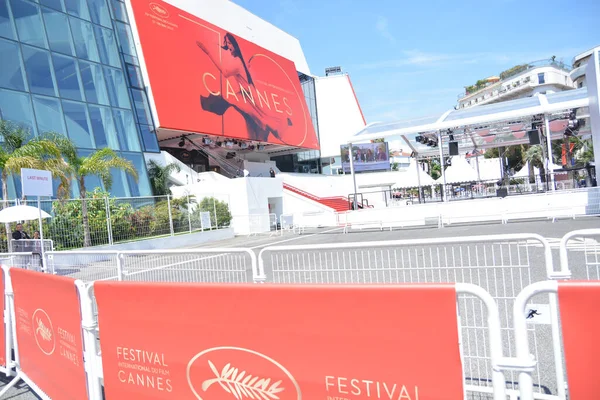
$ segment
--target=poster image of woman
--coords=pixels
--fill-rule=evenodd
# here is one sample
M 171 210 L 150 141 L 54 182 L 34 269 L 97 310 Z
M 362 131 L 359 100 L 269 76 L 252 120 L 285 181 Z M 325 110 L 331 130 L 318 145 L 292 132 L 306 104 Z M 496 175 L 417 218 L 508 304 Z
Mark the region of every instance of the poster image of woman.
M 222 116 L 231 108 L 235 109 L 245 120 L 250 140 L 266 142 L 270 134 L 286 145 L 284 139 L 287 128 L 293 126 L 292 120 L 284 114 L 268 113 L 256 103 L 249 101 L 230 101 L 224 96 L 221 90 L 218 95 L 212 93 L 207 96 L 201 96 L 200 101 L 203 110 Z M 253 79 L 251 68 L 244 58 L 237 40 L 232 34 L 226 32 L 220 49 L 213 50 L 198 40 L 197 47 L 206 54 L 221 74 L 224 82 L 227 80 L 235 92 L 235 97 L 243 99 L 244 94 L 240 88 L 256 93 L 258 90 Z

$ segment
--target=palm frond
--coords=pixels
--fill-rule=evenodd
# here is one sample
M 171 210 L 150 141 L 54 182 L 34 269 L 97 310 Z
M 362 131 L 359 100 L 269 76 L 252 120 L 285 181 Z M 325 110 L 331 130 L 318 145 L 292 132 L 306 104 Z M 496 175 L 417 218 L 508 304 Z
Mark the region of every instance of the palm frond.
M 61 134 L 54 132 L 47 132 L 39 136 L 40 140 L 47 140 L 53 142 L 57 147 L 62 155 L 69 164 L 73 165 L 77 164 L 77 153 L 75 144 L 67 137 Z
M 22 156 L 42 158 L 45 157 L 53 157 L 57 158 L 61 157 L 60 149 L 51 141 L 37 138 L 28 142 L 19 148 L 14 150 L 11 157 L 22 157 Z
M 112 149 L 104 148 L 93 153 L 89 156 L 82 159 L 81 165 L 78 171 L 79 175 L 83 176 L 94 175 L 98 176 L 103 182 L 107 191 L 112 185 L 112 177 L 111 170 L 116 169 L 121 170 L 127 173 L 137 180 L 138 176 L 137 172 L 132 162 L 117 155 Z
M 28 129 L 26 129 L 10 121 L 0 120 L 0 136 L 3 140 L 2 147 L 9 153 L 11 153 L 25 144 L 32 136 Z
M 9 158 L 5 164 L 4 169 L 8 175 L 16 174 L 20 174 L 21 168 L 40 169 L 44 169 L 44 164 L 42 160 L 38 158 L 30 156 L 26 156 L 14 157 L 15 156 Z

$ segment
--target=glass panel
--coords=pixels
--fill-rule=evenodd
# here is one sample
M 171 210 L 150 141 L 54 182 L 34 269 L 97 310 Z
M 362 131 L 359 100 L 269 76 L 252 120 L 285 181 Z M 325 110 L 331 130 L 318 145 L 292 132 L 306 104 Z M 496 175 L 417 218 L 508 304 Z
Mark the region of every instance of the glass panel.
M 116 22 L 118 38 L 119 43 L 121 51 L 126 54 L 134 56 L 136 55 L 134 44 L 129 26 L 120 22 Z
M 139 66 L 139 62 L 137 57 L 128 55 L 127 54 L 123 54 L 122 56 L 125 62 L 125 63 L 132 64 L 138 66 Z
M 139 67 L 129 64 L 126 65 L 126 66 L 130 84 L 131 88 L 132 87 L 143 89 L 144 88 L 141 73 L 141 71 Z
M 89 60 L 99 62 L 98 52 L 92 28 L 92 24 L 72 17 L 69 18 L 73 36 L 77 56 L 80 58 L 89 59 Z
M 64 6 L 62 2 L 62 0 L 40 0 L 40 2 L 41 4 L 64 12 L 65 11 Z
M 0 119 L 11 121 L 29 130 L 34 135 L 38 134 L 33 122 L 33 113 L 29 94 L 0 89 Z
M 89 106 L 90 121 L 94 134 L 96 146 L 98 148 L 108 147 L 115 150 L 119 150 L 119 147 L 110 107 Z
M 104 26 L 111 27 L 111 22 L 109 10 L 107 5 L 106 0 L 88 0 L 88 4 L 90 9 L 91 18 L 92 22 Z
M 90 17 L 89 12 L 86 0 L 64 0 L 65 2 L 67 12 L 70 14 L 89 21 Z
M 70 28 L 68 22 L 68 18 L 65 14 L 43 7 L 42 11 L 51 50 L 70 55 L 74 55 L 74 51 L 72 41 Z
M 588 98 L 588 93 L 587 89 L 577 90 L 568 90 L 563 92 L 559 92 L 553 93 L 547 95 L 547 99 L 549 104 L 555 104 L 560 102 L 571 101 Z
M 33 101 L 39 133 L 54 132 L 66 135 L 67 133 L 64 122 L 61 104 L 58 99 L 39 96 L 33 96 Z
M 78 72 L 76 67 L 77 63 L 74 59 L 67 57 L 54 54 L 52 56 L 56 78 L 57 85 L 59 89 L 60 96 L 64 98 L 79 100 L 83 100 Z
M 84 104 L 63 100 L 63 106 L 66 123 L 69 136 L 78 148 L 94 148 L 93 139 L 90 128 L 87 110 Z
M 0 87 L 19 90 L 23 91 L 26 90 L 24 73 L 23 72 L 23 68 L 21 64 L 21 57 L 18 43 L 0 39 L 0 58 L 1 62 Z
M 144 145 L 145 151 L 150 152 L 160 152 L 160 150 L 156 135 L 149 126 L 144 125 L 140 125 L 140 129 Z
M 23 43 L 30 44 L 35 46 L 47 48 L 47 44 L 40 13 L 39 6 L 22 0 L 11 0 L 11 6 L 14 20 L 15 20 L 20 41 Z
M 136 89 L 132 89 L 131 91 L 134 101 L 134 103 L 138 120 L 138 123 L 148 125 L 152 124 L 152 119 L 146 98 L 145 92 L 141 90 Z
M 131 161 L 137 171 L 138 175 L 138 179 L 137 183 L 130 175 L 127 175 L 127 179 L 129 183 L 131 191 L 132 196 L 151 196 L 152 193 L 147 174 L 144 158 L 141 153 L 123 153 L 123 157 Z
M 129 111 L 115 109 L 113 112 L 118 135 L 118 138 L 121 149 L 131 151 L 141 151 L 138 135 L 134 119 L 133 112 Z
M 116 67 L 120 67 L 120 63 L 119 56 L 116 43 L 115 42 L 114 34 L 112 30 L 102 28 L 98 26 L 94 26 L 94 30 L 100 55 L 101 62 Z
M 79 67 L 83 86 L 86 98 L 88 102 L 109 105 L 108 96 L 102 71 L 100 65 L 82 61 L 79 61 Z
M 44 95 L 57 96 L 52 69 L 50 62 L 50 53 L 46 51 L 37 49 L 27 46 L 23 46 L 23 56 L 29 84 L 30 90 L 33 93 L 44 94 Z
M 111 169 L 111 173 L 113 180 L 110 192 L 111 195 L 117 197 L 129 197 L 131 196 L 125 175 L 125 171 L 115 169 Z
M 127 14 L 125 4 L 117 0 L 110 0 L 113 12 L 113 15 L 116 20 L 121 21 L 128 23 Z
M 112 105 L 117 107 L 130 109 L 130 105 L 127 86 L 123 75 L 122 71 L 113 69 L 113 68 L 104 67 L 104 72 L 110 99 Z
M 16 40 L 16 36 L 15 31 L 9 12 L 8 7 L 7 0 L 0 0 L 0 36 L 5 37 Z

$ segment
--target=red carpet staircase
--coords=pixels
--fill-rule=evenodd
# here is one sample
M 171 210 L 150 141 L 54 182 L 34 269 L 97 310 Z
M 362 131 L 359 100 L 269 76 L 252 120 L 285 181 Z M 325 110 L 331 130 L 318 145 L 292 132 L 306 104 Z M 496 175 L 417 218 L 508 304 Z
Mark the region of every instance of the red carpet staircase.
M 311 194 L 288 184 L 284 182 L 283 184 L 283 188 L 304 197 L 314 201 L 323 205 L 327 207 L 331 208 L 337 212 L 344 212 L 350 210 L 350 204 L 347 198 L 341 197 L 324 197 L 322 198 Z

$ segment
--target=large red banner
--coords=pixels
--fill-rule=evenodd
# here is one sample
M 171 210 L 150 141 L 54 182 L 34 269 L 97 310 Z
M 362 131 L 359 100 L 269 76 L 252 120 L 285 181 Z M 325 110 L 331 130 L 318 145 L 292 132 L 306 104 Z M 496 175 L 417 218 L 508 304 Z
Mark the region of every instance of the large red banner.
M 455 291 L 452 285 L 412 286 L 342 286 L 204 285 L 126 283 L 97 282 L 94 287 L 98 305 L 106 398 L 113 399 L 184 399 L 204 400 L 237 399 L 326 400 L 341 399 L 438 400 L 463 398 L 461 364 L 459 355 Z
M 10 273 L 14 294 L 17 335 L 17 341 L 22 371 L 51 398 L 57 400 L 81 400 L 87 398 L 86 378 L 83 361 L 83 350 L 79 299 L 74 279 L 20 269 L 12 268 Z
M 595 398 L 595 393 L 600 393 L 600 383 L 597 365 L 600 358 L 600 346 L 597 341 L 600 336 L 600 313 L 598 309 L 600 302 L 600 282 L 560 282 L 558 293 L 564 347 L 568 380 L 569 396 L 570 400 L 584 400 Z
M 294 63 L 253 43 L 236 36 L 212 24 L 167 3 L 156 0 L 132 0 L 133 11 L 158 116 L 160 128 L 243 139 L 315 149 L 319 148 L 315 132 Z

